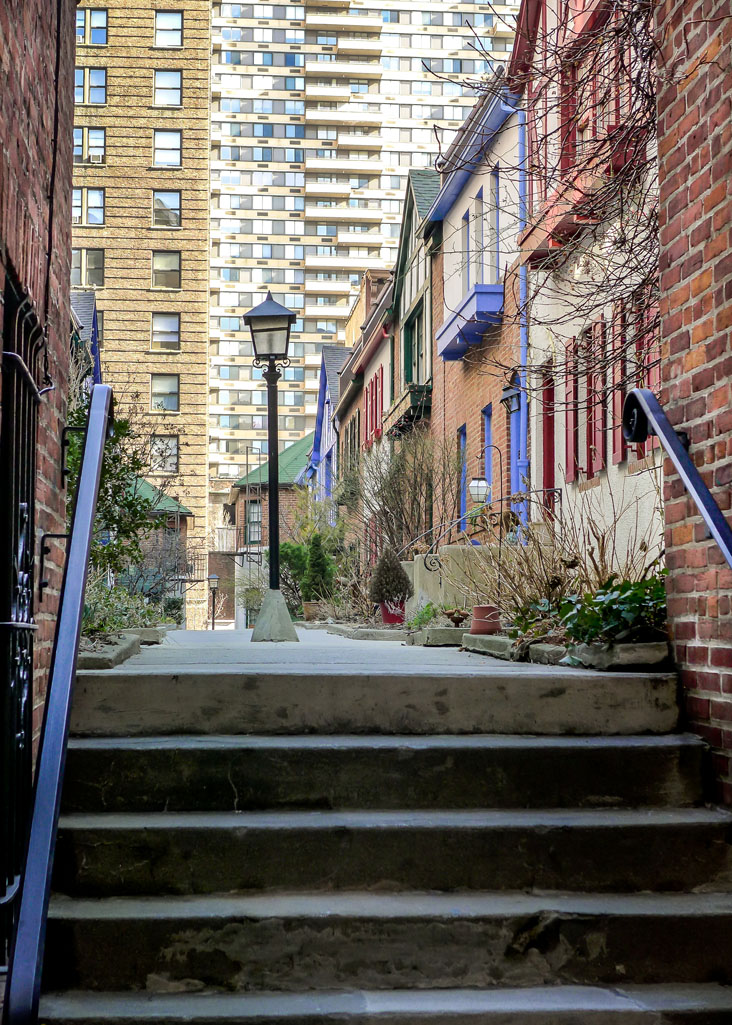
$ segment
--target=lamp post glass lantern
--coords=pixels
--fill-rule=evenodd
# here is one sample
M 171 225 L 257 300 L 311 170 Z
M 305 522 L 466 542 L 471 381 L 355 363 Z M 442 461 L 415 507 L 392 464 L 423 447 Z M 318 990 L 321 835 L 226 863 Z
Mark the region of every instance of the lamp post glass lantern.
M 469 492 L 473 501 L 484 505 L 491 501 L 491 487 L 485 477 L 480 477 L 471 479 L 469 486 Z
M 216 608 L 216 599 L 219 577 L 215 574 L 211 574 L 208 578 L 211 593 L 212 611 L 212 630 L 215 630 Z

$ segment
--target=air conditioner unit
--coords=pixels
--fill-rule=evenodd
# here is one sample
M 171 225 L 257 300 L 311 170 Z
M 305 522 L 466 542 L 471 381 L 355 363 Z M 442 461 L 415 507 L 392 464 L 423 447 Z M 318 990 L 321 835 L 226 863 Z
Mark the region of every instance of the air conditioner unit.
M 102 163 L 105 156 L 101 153 L 91 153 L 89 156 L 89 161 L 93 163 Z
M 80 224 L 81 222 L 81 215 L 77 214 L 73 214 L 75 215 L 72 215 L 72 223 L 75 224 Z

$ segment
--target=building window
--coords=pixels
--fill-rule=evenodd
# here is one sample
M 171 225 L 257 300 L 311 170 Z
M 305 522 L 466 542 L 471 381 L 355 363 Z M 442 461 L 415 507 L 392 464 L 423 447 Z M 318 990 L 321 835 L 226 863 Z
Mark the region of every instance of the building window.
M 179 462 L 179 439 L 177 435 L 153 435 L 151 439 L 150 452 L 150 472 L 154 474 L 177 474 Z
M 466 530 L 467 496 L 467 442 L 466 425 L 462 425 L 458 430 L 457 435 L 457 441 L 460 478 L 459 481 L 459 530 L 462 532 Z
M 182 75 L 181 71 L 155 70 L 154 75 L 154 106 L 181 106 L 182 100 Z
M 476 194 L 474 209 L 474 271 L 473 276 L 475 284 L 484 283 L 484 248 L 485 244 L 484 233 L 484 226 L 483 191 L 482 189 Z
M 181 195 L 180 191 L 153 190 L 152 215 L 153 225 L 159 227 L 181 227 Z
M 181 289 L 181 253 L 177 251 L 152 251 L 152 288 Z
M 175 412 L 179 410 L 179 375 L 151 374 L 151 411 L 171 411 Z
M 462 257 L 463 279 L 463 295 L 467 294 L 471 286 L 471 275 L 470 268 L 471 260 L 470 237 L 469 210 L 462 217 L 461 237 Z
M 72 249 L 71 286 L 96 286 L 100 287 L 104 285 L 104 249 Z
M 97 341 L 100 349 L 104 341 L 104 315 L 103 311 L 97 310 L 96 319 L 97 317 Z
M 247 503 L 246 516 L 246 543 L 260 543 L 262 539 L 262 505 L 261 501 L 251 501 Z
M 108 18 L 107 11 L 103 9 L 86 9 L 76 11 L 76 39 L 77 45 L 107 45 L 107 24 Z
M 151 351 L 180 352 L 180 313 L 153 313 L 151 324 Z
M 76 67 L 75 72 L 75 90 L 74 99 L 76 104 L 106 104 L 106 68 L 84 68 Z
M 154 142 L 153 165 L 163 167 L 181 166 L 182 136 L 181 131 L 154 130 Z
M 72 223 L 93 226 L 103 225 L 105 220 L 105 194 L 104 189 L 90 188 L 74 188 L 72 192 Z
M 182 47 L 183 15 L 181 11 L 156 11 L 155 16 L 155 47 Z
M 73 131 L 74 151 L 74 163 L 105 163 L 105 129 L 75 127 Z

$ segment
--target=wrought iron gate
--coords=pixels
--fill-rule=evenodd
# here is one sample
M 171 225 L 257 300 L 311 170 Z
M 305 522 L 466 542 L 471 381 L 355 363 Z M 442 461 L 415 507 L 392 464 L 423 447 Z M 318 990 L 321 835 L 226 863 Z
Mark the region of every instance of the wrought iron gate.
M 0 971 L 7 965 L 8 945 L 16 910 L 15 905 L 24 852 L 31 801 L 32 775 L 33 635 L 36 628 L 33 620 L 36 450 L 38 407 L 42 391 L 39 382 L 45 350 L 45 336 L 32 305 L 8 274 L 2 300 L 2 380 L 0 418 L 0 630 Z

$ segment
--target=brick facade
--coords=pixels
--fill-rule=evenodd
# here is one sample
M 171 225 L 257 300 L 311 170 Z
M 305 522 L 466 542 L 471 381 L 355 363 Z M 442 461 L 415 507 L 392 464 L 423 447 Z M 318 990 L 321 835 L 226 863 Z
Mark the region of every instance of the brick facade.
M 439 250 L 432 256 L 433 371 L 431 430 L 435 443 L 446 452 L 453 441 L 457 452 L 457 431 L 465 426 L 466 475 L 468 484 L 472 478 L 486 476 L 486 456 L 490 459 L 492 471 L 492 504 L 497 511 L 510 495 L 510 463 L 508 415 L 501 403 L 502 392 L 507 380 L 505 368 L 517 364 L 519 357 L 519 326 L 518 305 L 512 283 L 518 276 L 510 270 L 506 275 L 503 324 L 487 331 L 480 343 L 472 347 L 463 359 L 444 362 L 438 355 L 434 337 L 443 321 L 443 254 Z M 484 411 L 489 405 L 491 409 L 491 428 L 493 449 L 486 451 Z M 445 542 L 457 540 L 459 531 L 454 529 L 444 537 Z M 467 505 L 468 511 L 474 503 L 468 494 Z
M 683 0 L 663 0 L 655 10 L 664 66 L 670 73 L 659 76 L 658 131 L 660 186 L 661 303 L 663 350 L 661 401 L 671 421 L 690 435 L 692 457 L 720 507 L 729 515 L 732 496 L 732 360 L 730 328 L 732 324 L 732 74 L 728 56 L 732 43 L 732 22 L 726 0 L 687 2 Z M 732 574 L 668 460 L 665 467 L 665 504 L 669 605 L 676 657 L 681 671 L 689 723 L 712 745 L 720 797 L 732 803 Z
M 70 276 L 74 36 L 75 0 L 4 0 L 0 7 L 0 166 L 0 293 L 4 292 L 7 276 L 12 277 L 30 298 L 48 338 L 48 369 L 55 388 L 43 396 L 38 411 L 35 552 L 43 532 L 62 532 L 65 528 L 65 494 L 59 488 L 61 427 L 65 421 L 70 333 Z M 36 591 L 34 661 L 33 727 L 36 740 L 41 722 L 60 590 L 64 553 L 63 545 L 52 543 L 44 574 L 50 583 L 39 606 Z

